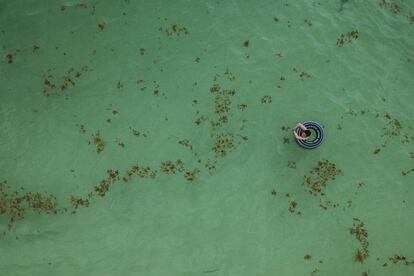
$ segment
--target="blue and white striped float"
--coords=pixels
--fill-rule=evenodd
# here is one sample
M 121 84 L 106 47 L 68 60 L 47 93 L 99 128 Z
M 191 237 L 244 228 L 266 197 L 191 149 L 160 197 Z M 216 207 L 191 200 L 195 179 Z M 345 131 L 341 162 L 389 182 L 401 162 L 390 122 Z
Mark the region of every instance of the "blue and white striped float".
M 317 147 L 323 142 L 324 136 L 324 131 L 322 126 L 318 123 L 314 121 L 307 121 L 302 124 L 307 128 L 307 129 L 312 130 L 316 133 L 316 138 L 312 140 L 302 140 L 296 139 L 297 143 L 302 147 L 306 149 L 313 149 Z M 295 131 L 300 137 L 303 131 L 299 126 Z

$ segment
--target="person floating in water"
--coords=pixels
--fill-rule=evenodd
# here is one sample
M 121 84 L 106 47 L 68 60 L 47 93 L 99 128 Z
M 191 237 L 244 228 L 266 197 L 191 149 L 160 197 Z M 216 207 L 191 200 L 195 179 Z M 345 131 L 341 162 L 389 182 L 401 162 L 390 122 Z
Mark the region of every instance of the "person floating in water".
M 296 139 L 301 140 L 307 140 L 311 134 L 311 131 L 306 128 L 303 124 L 299 123 L 294 127 L 293 126 L 292 130 L 296 138 Z M 296 130 L 299 126 L 303 131 L 300 137 L 297 133 Z

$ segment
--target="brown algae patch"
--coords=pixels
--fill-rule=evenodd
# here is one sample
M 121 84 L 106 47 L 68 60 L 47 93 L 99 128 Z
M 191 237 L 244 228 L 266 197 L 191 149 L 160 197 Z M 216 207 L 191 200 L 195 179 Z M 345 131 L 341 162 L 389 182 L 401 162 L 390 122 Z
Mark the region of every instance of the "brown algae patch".
M 14 52 L 9 52 L 6 56 L 6 60 L 8 64 L 12 64 L 14 61 L 15 56 L 22 50 L 18 49 Z
M 247 104 L 243 103 L 239 104 L 238 104 L 237 108 L 242 111 L 243 111 L 247 108 Z
M 320 270 L 317 268 L 313 270 L 310 274 L 312 276 L 317 276 L 319 274 Z
M 285 132 L 290 132 L 291 128 L 292 127 L 287 126 L 283 126 L 282 125 L 281 130 Z M 289 144 L 290 142 L 290 140 L 291 136 L 287 136 L 289 137 L 283 137 L 283 144 Z
M 397 14 L 401 12 L 401 7 L 396 3 L 392 3 L 390 9 L 391 10 L 393 14 Z
M 389 262 L 390 261 L 394 264 L 400 264 L 400 263 L 407 266 L 414 266 L 414 260 L 410 260 L 406 257 L 403 255 L 395 254 L 395 255 L 389 258 Z
M 413 131 L 412 127 L 408 125 L 409 131 L 403 131 L 403 127 L 401 123 L 398 119 L 394 118 L 387 112 L 386 112 L 381 115 L 378 111 L 375 115 L 375 119 L 383 121 L 385 125 L 382 128 L 382 132 L 380 136 L 384 139 L 383 143 L 375 148 L 372 153 L 375 155 L 381 154 L 381 149 L 386 147 L 389 141 L 394 138 L 399 137 L 402 144 L 410 144 L 414 143 L 414 135 L 412 135 Z M 356 116 L 369 114 L 370 110 L 361 110 L 360 112 L 350 109 L 346 114 L 356 117 Z
M 125 143 L 123 142 L 118 138 L 116 138 L 116 141 L 117 145 L 121 147 L 122 148 L 126 147 L 125 146 Z
M 353 218 L 353 227 L 349 228 L 350 234 L 354 236 L 359 242 L 361 246 L 357 251 L 355 255 L 355 262 L 358 262 L 363 263 L 364 261 L 369 255 L 368 245 L 369 245 L 367 238 L 368 238 L 368 233 L 366 229 L 364 227 L 364 223 L 360 220 L 357 218 Z
M 304 23 L 305 25 L 309 27 L 311 27 L 313 25 L 311 21 L 312 20 L 306 19 L 305 18 Z
M 154 179 L 156 176 L 157 171 L 156 170 L 152 170 L 150 166 L 145 166 L 141 165 L 141 166 L 137 164 L 137 165 L 132 166 L 131 170 L 127 171 L 128 176 L 130 176 L 135 173 L 136 174 L 141 178 L 150 178 Z
M 221 82 L 228 83 L 235 80 L 236 76 L 227 68 L 223 74 L 215 74 L 213 78 L 213 83 L 209 90 L 210 94 L 213 96 L 214 102 L 213 109 L 205 115 L 200 114 L 200 111 L 196 110 L 195 124 L 199 126 L 207 122 L 211 127 L 211 132 L 210 136 L 212 140 L 211 148 L 214 155 L 207 157 L 207 161 L 203 162 L 205 168 L 209 175 L 211 175 L 217 170 L 218 159 L 224 158 L 236 149 L 238 145 L 245 141 L 249 141 L 249 138 L 241 133 L 234 133 L 227 130 L 232 127 L 234 115 L 233 113 L 234 107 L 232 101 L 236 94 L 236 90 L 232 88 L 223 89 L 221 86 Z M 245 130 L 247 119 L 240 118 L 236 121 L 242 125 L 239 128 L 240 131 Z M 243 103 L 240 103 L 236 106 L 239 112 L 247 109 L 247 104 Z M 188 141 L 182 140 L 179 143 L 187 147 L 192 147 Z M 192 100 L 192 106 L 197 108 L 201 103 L 197 100 Z M 196 162 L 202 163 L 201 158 Z M 225 130 L 220 129 L 225 128 Z
M 200 173 L 200 168 L 187 168 L 181 160 L 172 161 L 168 160 L 160 163 L 158 172 L 149 166 L 138 164 L 133 165 L 122 174 L 119 170 L 107 169 L 107 176 L 93 185 L 88 193 L 82 196 L 76 195 L 69 195 L 66 208 L 58 209 L 55 197 L 38 193 L 29 193 L 21 194 L 17 193 L 12 197 L 2 191 L 0 205 L 0 214 L 10 214 L 11 219 L 9 230 L 16 221 L 24 218 L 24 209 L 31 209 L 39 212 L 66 213 L 75 214 L 79 208 L 91 206 L 96 199 L 105 197 L 111 189 L 112 185 L 119 183 L 129 183 L 134 176 L 138 176 L 143 179 L 155 179 L 159 172 L 165 174 L 180 174 L 189 182 L 195 181 Z M 207 116 L 199 117 L 199 123 L 207 121 L 211 126 L 211 155 L 203 161 L 198 158 L 197 162 L 211 175 L 217 170 L 218 158 L 223 158 L 236 149 L 237 145 L 243 141 L 247 141 L 248 137 L 238 133 L 218 129 L 226 124 L 230 124 L 232 105 L 231 101 L 237 92 L 233 89 L 222 89 L 217 82 L 209 89 L 214 101 L 214 110 L 209 112 Z M 85 67 L 80 70 L 70 69 L 63 78 L 63 82 L 57 81 L 51 68 L 44 77 L 44 92 L 45 96 L 59 95 L 60 91 L 65 91 L 76 85 L 74 79 L 80 78 L 89 69 Z M 87 131 L 91 134 L 89 144 L 95 146 L 98 154 L 104 151 L 107 144 L 100 131 L 93 132 Z M 129 127 L 132 134 L 137 137 L 147 137 L 148 132 Z M 236 79 L 234 75 L 228 68 L 223 75 L 223 81 L 232 81 Z M 193 151 L 193 146 L 188 139 L 182 139 L 177 142 Z M 86 127 L 80 123 L 76 123 L 77 130 L 81 135 L 87 132 Z M 138 80 L 137 85 L 142 92 L 147 86 L 144 80 Z M 153 86 L 155 95 L 161 94 L 158 84 L 155 80 Z M 245 126 L 246 120 L 239 117 L 236 123 L 242 122 L 241 131 Z M 119 137 L 115 139 L 119 147 L 126 147 Z M 123 89 L 123 83 L 119 80 L 116 88 Z M 111 115 L 116 116 L 120 112 L 110 109 Z M 238 110 L 243 110 L 248 106 L 242 103 Z M 195 107 L 199 105 L 198 100 L 193 101 Z M 297 204 L 291 203 L 293 209 L 297 208 Z M 215 81 L 221 75 L 215 75 Z M 8 200 L 10 197 L 10 205 Z
M 296 162 L 294 161 L 289 160 L 287 163 L 287 167 L 294 169 L 296 169 Z
M 18 191 L 13 191 L 6 180 L 1 182 L 0 183 L 0 215 L 5 215 L 9 217 L 9 221 L 7 225 L 7 229 L 10 230 L 16 222 L 25 218 L 26 213 L 30 210 L 39 214 L 56 214 L 61 211 L 58 207 L 58 204 L 55 196 L 51 194 L 44 194 L 37 192 L 24 192 L 24 189 L 22 188 Z
M 188 35 L 189 33 L 188 29 L 186 27 L 176 23 L 172 23 L 167 27 L 163 28 L 161 27 L 160 26 L 159 31 L 163 31 L 167 34 L 166 35 L 170 37 L 175 36 Z
M 216 85 L 213 85 L 211 89 L 210 88 L 211 93 L 215 94 L 215 113 L 221 115 L 219 116 L 223 116 L 230 111 L 231 105 L 231 99 L 235 94 L 236 93 L 234 89 L 220 90 L 220 86 L 218 84 L 214 84 Z
M 141 137 L 141 136 L 145 138 L 147 138 L 148 132 L 145 133 L 145 132 L 137 130 L 137 129 L 130 127 L 129 128 L 132 132 L 132 134 L 136 137 Z
M 359 192 L 360 189 L 365 186 L 365 183 L 360 181 L 360 182 L 357 183 L 357 188 L 356 190 L 353 194 L 355 197 L 358 196 Z M 352 202 L 352 197 L 351 197 L 347 200 L 346 204 L 347 202 L 347 206 L 349 209 L 352 205 L 353 201 Z
M 213 174 L 216 170 L 216 166 L 217 162 L 212 160 L 208 159 L 204 166 L 207 170 L 210 175 L 214 175 Z
M 303 71 L 296 68 L 293 68 L 292 70 L 299 75 L 300 79 L 303 81 L 308 79 L 312 76 L 311 75 Z
M 200 172 L 200 170 L 196 169 L 191 170 L 193 171 L 187 171 L 184 173 L 184 177 L 185 177 L 187 181 L 194 181 Z
M 405 176 L 410 173 L 413 172 L 414 172 L 414 168 L 413 168 L 411 169 L 410 169 L 406 171 L 401 171 L 401 175 L 404 176 Z
M 62 92 L 66 91 L 70 88 L 75 86 L 76 80 L 80 79 L 82 75 L 90 70 L 89 66 L 84 66 L 79 69 L 75 71 L 75 68 L 71 68 L 62 76 L 60 80 L 55 77 L 52 69 L 48 69 L 47 71 L 43 76 L 43 95 L 47 97 L 52 96 L 58 96 Z
M 194 181 L 198 175 L 199 175 L 200 171 L 199 169 L 187 170 L 186 169 L 183 162 L 179 159 L 174 162 L 172 161 L 166 161 L 161 163 L 160 172 L 166 173 L 169 174 L 175 174 L 178 172 L 182 173 L 182 174 L 187 181 Z
M 102 138 L 100 136 L 100 132 L 98 131 L 94 134 L 92 134 L 92 139 L 93 143 L 96 147 L 96 150 L 98 154 L 102 152 L 104 149 L 106 145 L 106 144 Z
M 382 137 L 386 136 L 385 137 L 389 138 L 393 136 L 397 136 L 401 135 L 401 131 L 402 127 L 400 122 L 396 119 L 391 117 L 389 114 L 390 113 L 385 113 L 384 118 L 387 120 L 386 127 L 383 127 L 383 129 L 384 133 L 380 136 Z
M 322 191 L 329 183 L 330 181 L 335 179 L 335 177 L 339 175 L 343 175 L 342 170 L 338 169 L 335 164 L 325 159 L 321 159 L 323 160 L 318 161 L 317 165 L 310 171 L 310 175 L 305 175 L 303 182 L 304 185 L 308 190 L 310 194 L 315 195 L 319 194 L 324 195 Z
M 261 103 L 264 104 L 268 104 L 272 102 L 272 97 L 268 95 L 266 95 L 261 98 Z
M 86 133 L 86 127 L 82 124 L 77 124 L 79 123 L 75 124 L 75 126 L 79 128 L 79 133 L 83 134 Z
M 170 173 L 174 174 L 177 172 L 183 172 L 184 170 L 184 163 L 180 160 L 176 160 L 175 162 L 171 161 L 166 161 L 161 163 L 160 170 L 161 172 L 166 173 Z
M 99 23 L 98 22 L 98 27 L 100 31 L 104 31 L 106 26 L 107 25 L 103 22 Z
M 118 90 L 122 90 L 124 87 L 124 85 L 122 81 L 120 79 L 117 83 L 116 87 Z
M 399 120 L 395 118 L 392 118 L 390 114 L 389 113 L 385 113 L 384 117 L 386 121 L 386 126 L 381 129 L 383 129 L 383 133 L 380 137 L 385 137 L 387 140 L 393 137 L 401 137 L 401 143 L 404 144 L 414 143 L 414 135 L 410 135 L 407 133 L 402 132 L 403 127 Z M 412 127 L 408 127 L 411 129 L 410 133 L 412 133 L 413 132 L 411 128 Z
M 114 170 L 111 169 L 107 170 L 108 177 L 100 182 L 99 185 L 95 186 L 94 188 L 95 194 L 101 197 L 104 197 L 109 190 L 112 184 L 114 184 L 118 179 L 119 181 L 119 172 L 118 170 Z M 88 196 L 92 197 L 92 193 Z
M 8 55 L 7 53 L 6 59 L 7 57 L 7 62 L 8 64 L 12 64 L 13 63 L 14 55 L 15 54 L 10 53 Z
M 198 125 L 205 121 L 209 122 L 214 130 L 220 127 L 225 124 L 229 123 L 229 119 L 231 108 L 232 103 L 231 98 L 235 96 L 236 92 L 234 89 L 221 89 L 220 84 L 215 84 L 210 88 L 210 92 L 214 95 L 214 112 L 216 116 L 216 120 L 211 119 L 205 116 L 204 115 L 196 118 L 195 123 Z
M 216 155 L 216 157 L 221 157 L 221 158 L 225 157 L 228 153 L 232 152 L 235 148 L 235 144 L 234 135 L 230 133 L 220 133 L 215 136 L 215 139 L 214 144 L 212 148 Z
M 345 43 L 350 43 L 355 40 L 359 38 L 359 34 L 358 30 L 355 30 L 348 32 L 345 34 L 340 34 L 340 35 L 337 40 L 337 43 L 336 43 L 338 47 L 343 47 Z
M 32 52 L 35 53 L 41 48 L 37 45 L 33 45 L 32 48 Z
M 377 146 L 373 153 L 376 154 L 380 153 L 381 148 L 385 148 L 389 141 L 390 140 L 395 137 L 399 137 L 402 144 L 409 144 L 414 143 L 414 135 L 410 135 L 412 133 L 412 129 L 409 135 L 409 133 L 407 133 L 403 132 L 403 128 L 401 123 L 398 119 L 391 117 L 391 115 L 387 112 L 382 116 L 385 120 L 385 125 L 382 129 L 382 134 L 380 135 L 384 140 L 384 142 L 380 145 L 382 146 Z M 375 118 L 379 118 L 379 114 L 377 114 Z
M 297 215 L 301 215 L 301 213 L 302 212 L 298 211 L 299 204 L 296 201 L 292 200 L 291 202 L 289 199 L 289 204 L 288 209 L 290 213 L 296 213 Z
M 224 74 L 227 78 L 228 80 L 233 81 L 236 79 L 236 76 L 227 68 Z
M 288 211 L 293 214 L 300 215 L 302 215 L 301 211 L 299 211 L 299 203 L 293 199 L 292 199 L 290 194 L 288 193 L 286 193 L 285 196 L 288 202 Z M 276 190 L 273 189 L 271 193 L 273 195 L 271 196 L 276 196 L 277 194 Z
M 70 199 L 70 201 L 72 209 L 71 214 L 75 214 L 79 206 L 88 207 L 89 207 L 90 203 L 90 202 L 89 198 L 85 198 L 85 199 L 78 197 L 72 195 Z
M 189 148 L 191 151 L 193 148 L 193 147 L 188 139 L 182 139 L 181 141 L 180 139 L 178 143 L 183 146 Z

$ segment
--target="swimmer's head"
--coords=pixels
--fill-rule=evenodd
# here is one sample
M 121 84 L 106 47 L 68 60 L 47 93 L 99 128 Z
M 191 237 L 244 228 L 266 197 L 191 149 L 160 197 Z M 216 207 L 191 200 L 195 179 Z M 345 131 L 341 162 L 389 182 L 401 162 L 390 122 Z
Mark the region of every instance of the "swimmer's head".
M 303 133 L 307 136 L 305 137 L 307 137 L 311 135 L 311 132 L 308 128 L 306 131 L 305 129 Z

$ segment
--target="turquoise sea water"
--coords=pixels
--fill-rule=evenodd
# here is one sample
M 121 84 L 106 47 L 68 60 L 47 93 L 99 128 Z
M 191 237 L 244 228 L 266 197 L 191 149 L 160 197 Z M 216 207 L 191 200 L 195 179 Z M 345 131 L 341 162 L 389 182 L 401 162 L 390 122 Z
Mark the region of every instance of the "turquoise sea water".
M 0 223 L 0 275 L 296 275 L 414 275 L 414 126 L 412 122 L 414 98 L 414 1 L 335 1 L 132 1 L 7 1 L 0 2 Z M 295 143 L 291 127 L 306 120 L 316 120 L 324 126 L 325 140 L 316 150 L 304 150 Z

